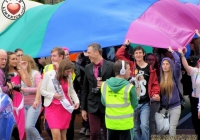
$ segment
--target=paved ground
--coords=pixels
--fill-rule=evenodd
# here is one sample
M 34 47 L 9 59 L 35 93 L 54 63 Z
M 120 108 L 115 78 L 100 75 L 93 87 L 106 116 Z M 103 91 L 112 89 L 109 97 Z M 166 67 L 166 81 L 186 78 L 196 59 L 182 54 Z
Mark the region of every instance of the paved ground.
M 74 140 L 89 140 L 89 138 L 84 137 L 86 136 L 80 135 L 79 134 L 79 130 L 80 132 L 82 119 L 79 115 L 76 115 L 75 126 L 75 136 Z M 184 134 L 187 135 L 195 134 L 193 129 L 178 129 L 177 132 L 178 135 Z M 43 130 L 42 136 L 44 139 L 45 140 L 51 140 L 48 136 L 46 132 L 46 131 Z

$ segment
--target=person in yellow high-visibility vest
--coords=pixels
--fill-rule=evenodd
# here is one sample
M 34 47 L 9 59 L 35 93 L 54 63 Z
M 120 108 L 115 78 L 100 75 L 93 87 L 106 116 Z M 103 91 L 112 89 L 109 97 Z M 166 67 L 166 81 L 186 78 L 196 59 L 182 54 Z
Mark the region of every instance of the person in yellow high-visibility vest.
M 63 47 L 61 50 L 61 48 L 57 49 L 59 48 L 54 48 L 51 53 L 53 54 L 51 56 L 52 64 L 49 64 L 45 66 L 43 71 L 43 75 L 47 72 L 55 69 L 55 65 L 57 65 L 54 63 L 58 63 L 59 64 L 64 58 L 69 59 L 69 51 L 68 49 Z M 74 80 L 76 76 L 75 72 L 73 70 L 72 75 L 72 79 L 74 82 Z M 57 55 L 53 53 L 58 53 L 58 55 Z
M 133 140 L 134 117 L 134 110 L 137 106 L 138 105 L 138 101 L 136 91 L 134 85 L 130 83 L 127 81 L 130 76 L 131 71 L 130 70 L 130 66 L 127 62 L 119 60 L 117 61 L 116 61 L 113 67 L 116 76 L 106 80 L 102 85 L 101 88 L 101 95 L 102 93 L 101 101 L 103 105 L 105 105 L 106 109 L 105 114 L 105 118 L 106 128 L 108 129 L 107 134 L 107 140 Z

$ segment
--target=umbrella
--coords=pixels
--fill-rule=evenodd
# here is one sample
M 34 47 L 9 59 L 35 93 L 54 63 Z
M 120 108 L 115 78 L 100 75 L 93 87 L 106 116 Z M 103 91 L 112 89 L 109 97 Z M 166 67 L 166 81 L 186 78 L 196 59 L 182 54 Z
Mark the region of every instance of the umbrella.
M 103 0 L 99 1 L 89 0 L 67 0 L 67 1 L 54 5 L 47 5 L 37 6 L 26 11 L 22 17 L 14 22 L 3 31 L 0 34 L 0 44 L 1 48 L 12 51 L 17 48 L 21 48 L 28 54 L 34 57 L 39 57 L 48 56 L 52 48 L 56 46 L 65 46 L 69 48 L 71 52 L 76 52 L 86 50 L 89 44 L 95 42 L 99 43 L 102 47 L 115 46 L 123 43 L 126 38 L 130 39 L 132 43 L 164 48 L 170 45 L 174 48 L 182 47 L 187 45 L 193 37 L 196 29 L 200 30 L 200 9 L 199 0 L 147 0 L 143 1 L 139 0 Z

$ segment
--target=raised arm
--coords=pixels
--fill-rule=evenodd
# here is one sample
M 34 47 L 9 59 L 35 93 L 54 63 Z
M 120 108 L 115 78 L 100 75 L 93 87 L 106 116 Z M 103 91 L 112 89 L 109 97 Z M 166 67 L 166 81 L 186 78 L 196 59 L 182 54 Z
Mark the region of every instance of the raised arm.
M 117 50 L 116 54 L 116 58 L 119 60 L 124 60 L 128 62 L 131 61 L 125 57 L 125 54 L 126 50 L 125 50 L 127 45 L 128 47 L 130 45 L 130 41 L 128 40 L 126 40 L 125 45 L 123 45 Z
M 174 70 L 175 75 L 177 75 L 177 77 L 180 77 L 181 73 L 181 63 L 179 55 L 174 51 L 173 51 L 171 47 L 170 46 L 168 50 L 172 53 L 172 54 L 174 61 L 175 66 L 174 64 L 175 68 L 175 72 Z
M 189 66 L 187 61 L 185 57 L 183 52 L 182 49 L 178 48 L 178 51 L 180 53 L 181 56 L 181 61 L 182 61 L 183 66 L 189 75 L 191 74 L 191 68 L 193 67 Z M 187 50 L 184 50 L 187 51 Z M 185 49 L 187 49 L 185 48 Z
M 196 28 L 195 32 L 198 37 L 200 37 L 200 34 L 198 30 Z
M 17 67 L 17 70 L 20 75 L 21 79 L 24 83 L 26 86 L 31 87 L 32 85 L 32 83 L 29 75 L 27 70 L 28 64 L 29 63 L 25 61 L 21 61 Z

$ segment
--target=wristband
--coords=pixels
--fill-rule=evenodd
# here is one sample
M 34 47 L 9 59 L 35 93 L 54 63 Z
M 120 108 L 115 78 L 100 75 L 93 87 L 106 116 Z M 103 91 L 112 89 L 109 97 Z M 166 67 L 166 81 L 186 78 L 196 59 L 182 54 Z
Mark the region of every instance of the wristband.
M 128 45 L 127 44 L 123 44 L 122 46 L 127 47 Z
M 186 55 L 182 54 L 179 56 L 183 57 Z

